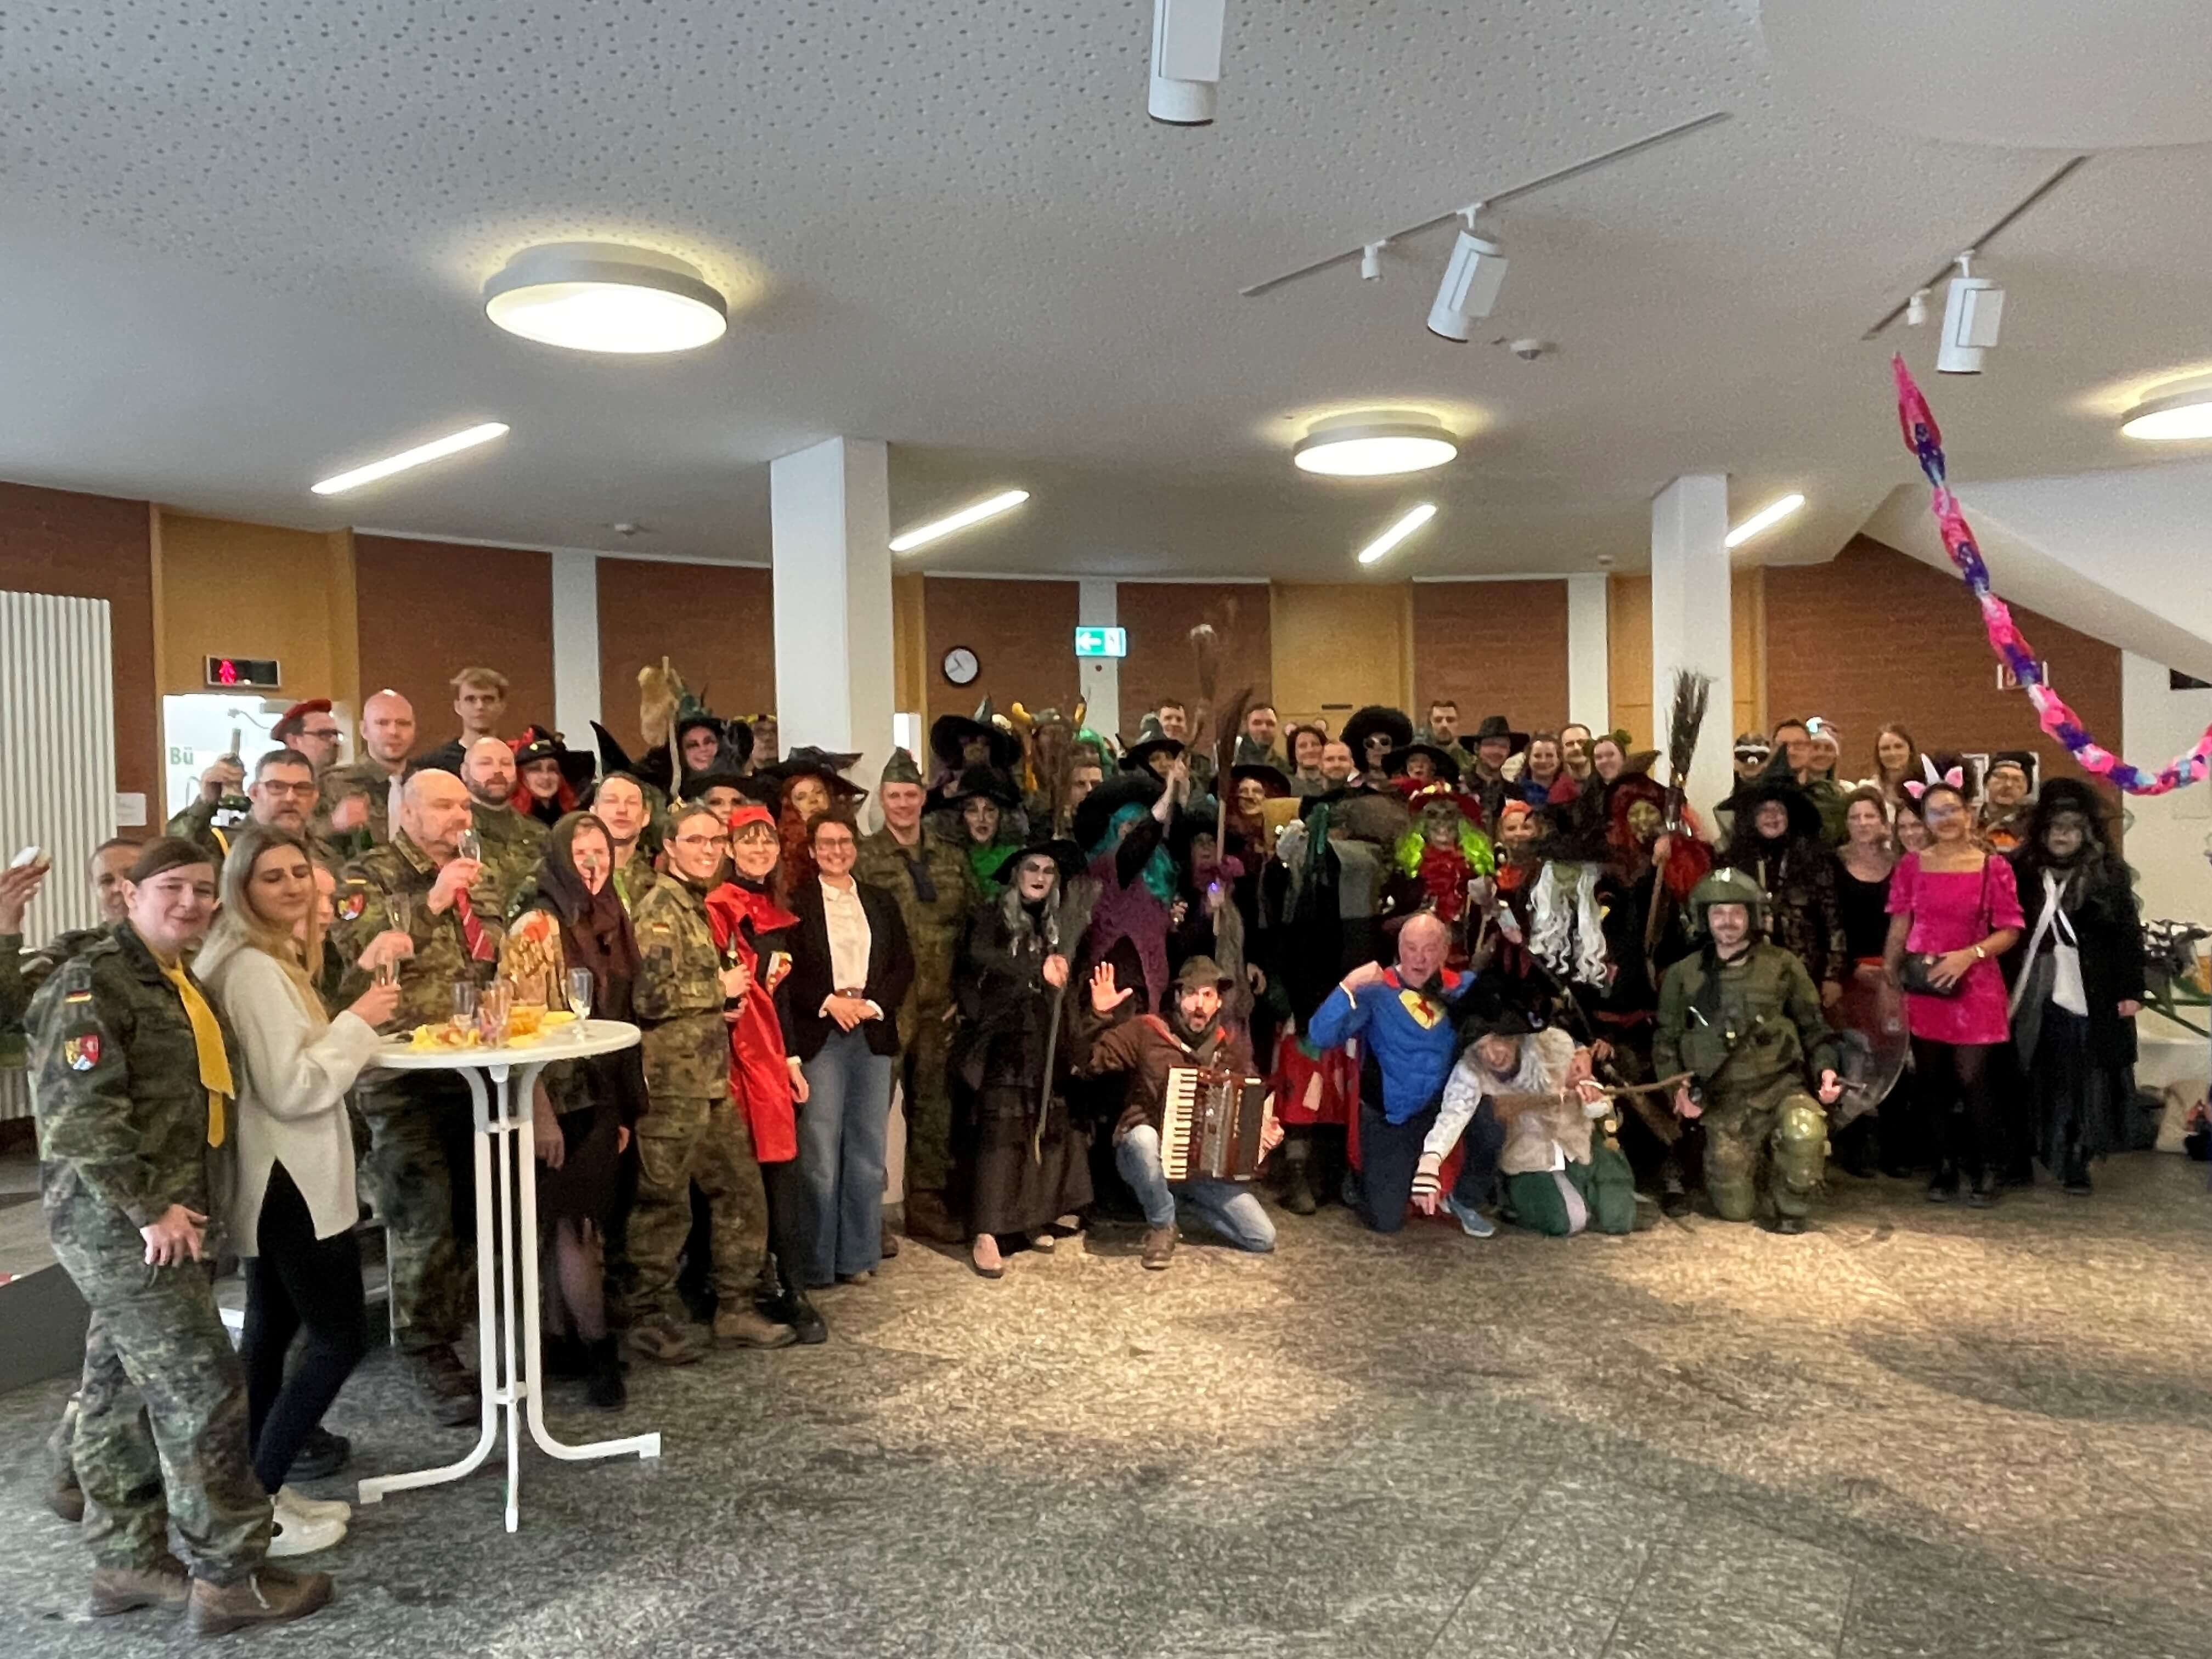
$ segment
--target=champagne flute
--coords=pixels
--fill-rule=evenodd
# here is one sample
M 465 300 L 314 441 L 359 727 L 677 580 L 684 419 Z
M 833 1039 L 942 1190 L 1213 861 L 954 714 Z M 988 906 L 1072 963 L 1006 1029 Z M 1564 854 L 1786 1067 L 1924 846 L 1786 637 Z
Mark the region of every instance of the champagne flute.
M 587 1029 L 593 997 L 594 986 L 592 975 L 589 968 L 570 968 L 566 974 L 566 985 L 568 1005 L 575 1015 L 575 1028 L 580 1042 L 588 1038 Z
M 458 857 L 472 861 L 481 861 L 483 855 L 483 844 L 478 832 L 472 827 L 461 832 L 455 846 Z
M 479 993 L 477 985 L 473 979 L 457 979 L 452 982 L 452 1026 L 457 1035 L 471 1029 L 475 1024 Z
M 384 906 L 388 928 L 392 931 L 411 936 L 413 908 L 411 896 L 403 892 L 392 892 L 385 896 Z M 398 962 L 394 960 L 382 964 L 376 973 L 380 983 L 395 983 L 398 976 Z

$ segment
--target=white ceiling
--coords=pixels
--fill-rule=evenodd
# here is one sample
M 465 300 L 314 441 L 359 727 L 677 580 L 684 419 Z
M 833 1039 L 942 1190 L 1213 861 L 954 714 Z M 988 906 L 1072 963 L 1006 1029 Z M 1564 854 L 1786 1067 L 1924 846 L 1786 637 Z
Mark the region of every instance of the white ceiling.
M 1828 107 L 1772 80 L 1751 0 L 1233 0 L 1218 125 L 1178 131 L 1145 118 L 1148 0 L 854 0 L 758 4 L 588 0 L 141 0 L 129 7 L 53 3 L 0 11 L 0 476 L 280 522 L 759 561 L 768 555 L 766 461 L 839 431 L 892 441 L 895 522 L 908 523 L 1010 483 L 1036 492 L 1021 513 L 915 556 L 918 568 L 1352 578 L 1352 551 L 1411 500 L 1436 498 L 1444 513 L 1378 575 L 1633 568 L 1645 556 L 1649 496 L 1679 471 L 1727 470 L 1738 515 L 1794 487 L 1814 505 L 1747 554 L 1825 558 L 1910 474 L 1889 410 L 1885 356 L 1898 343 L 1924 366 L 1929 331 L 1858 337 L 1943 258 L 2053 170 L 2062 154 L 1928 141 Z M 2005 341 L 1979 380 L 1931 386 L 1961 479 L 2125 466 L 2150 458 L 2115 435 L 2113 399 L 2211 357 L 2205 150 L 2172 148 L 2102 155 L 2005 238 L 1984 267 L 2009 289 Z M 595 360 L 509 338 L 482 319 L 480 284 L 520 246 L 580 239 L 632 240 L 693 259 L 733 298 L 732 330 L 718 345 L 678 359 Z M 1392 252 L 1376 283 L 1342 269 L 1251 301 L 1238 288 L 1715 108 L 1730 123 L 1504 208 L 1485 222 L 1513 266 L 1484 337 L 1558 341 L 1544 362 L 1436 342 L 1422 327 L 1449 233 Z M 1419 479 L 1346 485 L 1296 474 L 1287 450 L 1313 416 L 1363 404 L 1435 408 L 1471 435 L 1459 463 Z M 489 417 L 513 423 L 502 443 L 334 502 L 309 496 L 311 479 Z

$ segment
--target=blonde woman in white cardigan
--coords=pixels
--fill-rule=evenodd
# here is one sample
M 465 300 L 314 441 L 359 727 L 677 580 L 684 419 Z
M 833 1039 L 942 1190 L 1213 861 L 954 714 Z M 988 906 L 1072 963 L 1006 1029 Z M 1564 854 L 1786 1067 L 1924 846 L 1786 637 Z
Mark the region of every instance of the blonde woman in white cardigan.
M 245 1264 L 248 1295 L 242 1355 L 248 1376 L 249 1420 L 257 1474 L 276 1500 L 278 1534 L 270 1553 L 293 1554 L 327 1547 L 343 1535 L 347 1506 L 304 1498 L 284 1483 L 296 1455 L 367 1347 L 356 1225 L 355 1154 L 344 1097 L 380 1041 L 376 1027 L 396 1009 L 397 984 L 375 984 L 348 1009 L 330 1018 L 315 987 L 322 978 L 323 908 L 307 846 L 289 831 L 257 825 L 238 836 L 224 860 L 222 916 L 194 967 L 236 1031 L 242 1060 L 234 1141 L 237 1176 L 224 1219 Z M 360 964 L 370 969 L 412 953 L 406 936 L 392 932 L 372 940 Z M 306 1338 L 300 1363 L 286 1378 L 286 1352 L 302 1329 Z

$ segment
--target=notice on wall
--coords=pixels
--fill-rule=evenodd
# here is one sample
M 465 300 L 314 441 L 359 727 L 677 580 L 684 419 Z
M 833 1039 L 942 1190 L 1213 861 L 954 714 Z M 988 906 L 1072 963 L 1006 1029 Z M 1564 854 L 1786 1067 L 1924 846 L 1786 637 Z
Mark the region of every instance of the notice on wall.
M 118 792 L 115 798 L 116 822 L 118 829 L 142 828 L 147 824 L 147 801 L 144 793 L 135 792 Z

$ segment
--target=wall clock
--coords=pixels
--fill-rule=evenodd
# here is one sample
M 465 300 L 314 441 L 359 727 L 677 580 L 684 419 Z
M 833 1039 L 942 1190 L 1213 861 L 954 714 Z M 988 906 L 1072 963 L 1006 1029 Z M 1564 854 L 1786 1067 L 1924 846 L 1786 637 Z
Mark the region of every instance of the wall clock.
M 945 653 L 941 665 L 944 676 L 950 684 L 957 686 L 965 686 L 975 681 L 980 673 L 980 663 L 975 653 L 965 646 L 953 647 Z

